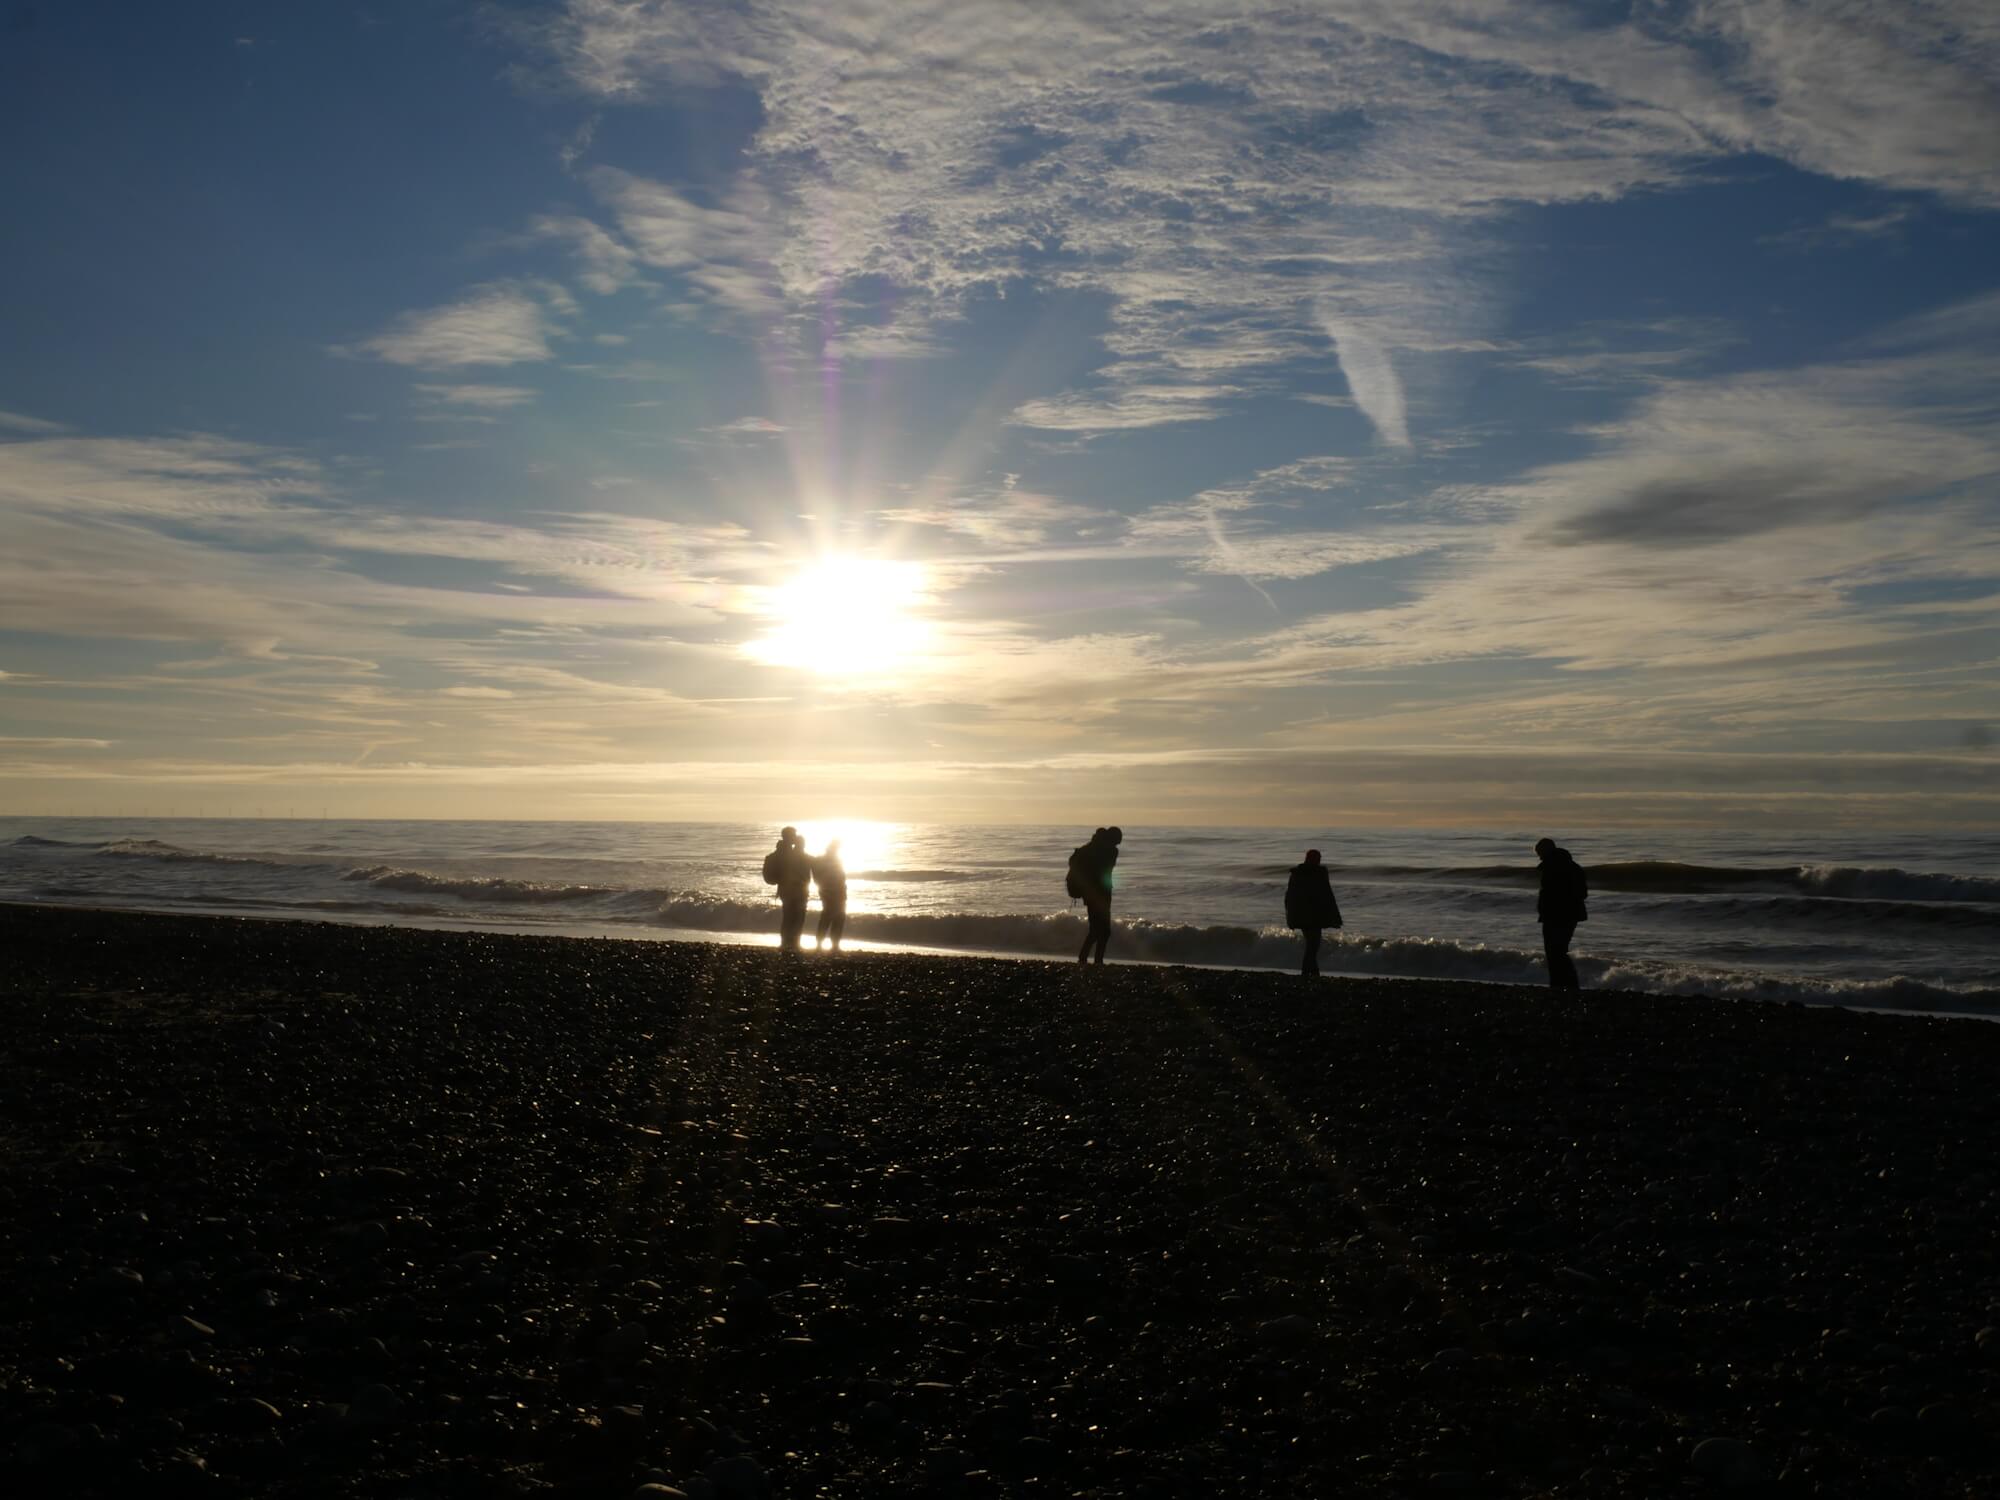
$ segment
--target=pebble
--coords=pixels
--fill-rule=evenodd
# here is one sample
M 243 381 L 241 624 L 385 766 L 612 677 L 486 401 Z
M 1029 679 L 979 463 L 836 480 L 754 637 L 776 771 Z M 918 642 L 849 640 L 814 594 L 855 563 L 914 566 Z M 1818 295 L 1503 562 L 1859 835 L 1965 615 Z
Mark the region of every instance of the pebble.
M 1947 1437 L 1960 1435 L 1970 1430 L 1972 1423 L 1967 1409 L 1954 1400 L 1944 1400 L 1921 1407 L 1917 1414 L 1918 1423 L 1927 1431 Z
M 46 1446 L 53 1464 L 16 1493 L 148 1493 L 176 1447 L 209 1462 L 179 1481 L 230 1495 L 488 1484 L 713 1500 L 791 1493 L 1096 1494 L 1164 1500 L 1214 1492 L 1681 1495 L 1754 1492 L 1786 1463 L 1788 1489 L 1818 1496 L 1985 1493 L 1988 1361 L 2000 1356 L 1989 1191 L 1970 1193 L 1963 1167 L 1986 1159 L 1996 1046 L 1969 1024 L 1679 1000 L 1610 1005 L 1554 1023 L 1531 995 L 1341 981 L 1301 1011 L 1270 975 L 1110 970 L 1084 991 L 1036 964 L 860 957 L 850 971 L 895 980 L 801 1010 L 775 966 L 753 951 L 156 919 L 232 959 L 177 960 L 174 943 L 113 944 L 110 962 L 166 967 L 166 1000 L 117 1017 L 75 997 L 17 1007 L 0 1067 L 6 1126 L 53 1140 L 118 1137 L 0 1193 L 0 1218 L 25 1227 L 9 1359 L 22 1416 L 0 1418 L 0 1468 Z M 206 1017 L 288 986 L 305 989 L 284 1047 Z M 156 920 L 15 910 L 0 935 L 33 920 L 113 933 Z M 14 976 L 61 959 L 48 943 L 9 949 Z M 662 1141 L 603 1124 L 700 1119 Z M 1645 1182 L 1673 1183 L 1675 1213 L 1648 1213 Z M 72 1062 L 69 1040 L 87 1029 L 116 1040 Z M 258 1078 L 255 1088 L 168 1088 L 221 1075 Z M 1900 1429 L 1850 1421 L 1896 1407 Z M 1412 1386 L 1426 1348 L 1437 1386 Z
M 1314 1324 L 1303 1315 L 1291 1314 L 1269 1320 L 1258 1325 L 1256 1332 L 1258 1340 L 1269 1348 L 1294 1348 L 1306 1342 L 1313 1334 Z
M 1734 1438 L 1712 1437 L 1698 1443 L 1692 1451 L 1690 1462 L 1695 1471 L 1724 1488 L 1744 1488 L 1764 1482 L 1765 1468 L 1760 1456 L 1750 1444 Z
M 717 1500 L 771 1500 L 773 1488 L 770 1478 L 756 1460 L 746 1455 L 736 1455 L 718 1458 L 706 1468 L 703 1476 L 712 1487 Z
M 352 1420 L 371 1425 L 390 1422 L 403 1410 L 405 1403 L 399 1393 L 387 1385 L 378 1382 L 365 1385 L 357 1390 L 349 1404 L 349 1415 Z
M 650 1333 L 645 1324 L 633 1321 L 621 1324 L 599 1340 L 598 1351 L 607 1358 L 620 1361 L 634 1359 L 646 1350 Z

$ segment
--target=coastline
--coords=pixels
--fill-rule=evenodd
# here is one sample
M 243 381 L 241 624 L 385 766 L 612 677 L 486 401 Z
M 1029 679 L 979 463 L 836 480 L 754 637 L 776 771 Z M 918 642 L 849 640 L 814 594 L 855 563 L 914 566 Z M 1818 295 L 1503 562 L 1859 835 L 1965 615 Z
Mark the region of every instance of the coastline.
M 0 906 L 13 1045 L 0 1063 L 0 1231 L 13 1277 L 0 1448 L 16 1471 L 74 1493 L 353 1494 L 629 1493 L 647 1480 L 723 1497 L 764 1494 L 1630 1494 L 1780 1483 L 1799 1494 L 1972 1493 L 1992 1465 L 2000 1391 L 1998 1032 L 1956 1020 L 1612 993 L 1571 1001 L 1493 984 L 1232 971 L 898 954 L 786 959 L 765 948 Z
M 64 899 L 56 901 L 0 900 L 0 909 L 59 910 L 195 919 L 270 921 L 437 932 L 742 947 L 776 951 L 776 903 L 756 908 L 754 924 L 721 928 L 653 927 L 590 919 L 513 921 L 488 912 L 460 916 L 284 907 L 108 904 Z M 1835 1007 L 1875 1014 L 2000 1021 L 2000 989 L 1955 990 L 1905 976 L 1857 983 L 1744 973 L 1676 976 L 1662 986 L 1644 964 L 1579 952 L 1575 956 L 1591 993 Z M 1221 926 L 1193 929 L 1141 919 L 1116 919 L 1110 962 L 1119 966 L 1186 968 L 1205 972 L 1285 975 L 1297 972 L 1297 934 Z M 1403 973 L 1403 950 L 1418 949 L 1420 964 L 1437 960 L 1426 939 L 1362 934 L 1350 941 L 1335 933 L 1320 956 L 1325 977 L 1357 981 L 1541 989 L 1540 977 L 1522 977 L 1541 965 L 1540 951 L 1487 949 L 1478 943 L 1458 956 L 1476 956 L 1504 972 Z M 1079 919 L 1051 939 L 1050 918 L 957 914 L 950 920 L 1035 930 L 1033 943 L 1012 947 L 983 941 L 925 942 L 878 932 L 910 919 L 865 911 L 851 918 L 845 953 L 1056 962 L 1067 959 L 1084 928 Z M 1188 933 L 1198 938 L 1223 937 L 1222 952 L 1187 953 Z M 1275 940 L 1282 950 L 1251 957 Z

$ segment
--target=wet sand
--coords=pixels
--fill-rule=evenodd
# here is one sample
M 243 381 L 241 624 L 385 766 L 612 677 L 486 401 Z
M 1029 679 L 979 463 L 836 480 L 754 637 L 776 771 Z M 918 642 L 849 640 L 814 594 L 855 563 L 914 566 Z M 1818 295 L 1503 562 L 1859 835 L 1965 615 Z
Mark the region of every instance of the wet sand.
M 2000 1028 L 1980 1022 L 1611 994 L 1570 1001 L 1499 987 L 909 956 L 786 959 L 768 950 L 1 907 L 0 1466 L 34 1494 L 272 1496 L 633 1495 L 957 1495 L 1989 1495 L 2000 1450 Z

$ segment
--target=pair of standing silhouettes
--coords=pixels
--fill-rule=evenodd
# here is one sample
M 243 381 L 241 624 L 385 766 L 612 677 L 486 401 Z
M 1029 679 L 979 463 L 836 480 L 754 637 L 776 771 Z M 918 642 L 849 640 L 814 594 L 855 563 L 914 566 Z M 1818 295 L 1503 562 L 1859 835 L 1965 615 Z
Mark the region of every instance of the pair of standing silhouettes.
M 1579 976 L 1568 949 L 1577 925 L 1587 919 L 1587 881 L 1583 870 L 1569 852 L 1545 837 L 1534 846 L 1539 861 L 1537 915 L 1543 930 L 1550 988 L 1558 992 L 1580 992 Z M 1318 957 L 1324 930 L 1343 926 L 1339 908 L 1318 850 L 1307 850 L 1304 862 L 1291 870 L 1285 898 L 1287 926 L 1301 931 L 1304 938 L 1303 977 L 1318 977 Z
M 831 840 L 822 854 L 816 857 L 809 855 L 795 827 L 783 827 L 775 847 L 765 858 L 762 872 L 765 883 L 775 886 L 781 902 L 781 951 L 800 952 L 811 884 L 817 884 L 821 901 L 821 914 L 816 933 L 817 946 L 838 951 L 844 931 L 847 905 L 847 878 L 840 856 L 840 840 Z

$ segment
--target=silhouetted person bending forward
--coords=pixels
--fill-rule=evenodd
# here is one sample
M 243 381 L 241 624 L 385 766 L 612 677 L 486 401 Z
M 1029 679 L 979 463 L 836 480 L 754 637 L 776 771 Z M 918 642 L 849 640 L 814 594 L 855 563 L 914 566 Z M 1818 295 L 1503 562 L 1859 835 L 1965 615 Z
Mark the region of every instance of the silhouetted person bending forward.
M 1115 867 L 1123 831 L 1116 827 L 1097 829 L 1090 840 L 1073 851 L 1069 863 L 1067 887 L 1071 895 L 1084 901 L 1087 914 L 1087 932 L 1078 956 L 1079 965 L 1091 961 L 1102 966 L 1111 930 L 1111 907 Z
M 847 911 L 847 878 L 840 855 L 840 840 L 829 841 L 825 850 L 811 865 L 814 882 L 817 886 L 821 903 L 821 912 L 817 927 L 816 940 L 820 949 L 829 947 L 838 952 L 843 935 Z
M 1540 862 L 1537 916 L 1543 928 L 1550 987 L 1557 992 L 1580 992 L 1578 973 L 1568 951 L 1576 926 L 1587 919 L 1587 883 L 1584 872 L 1568 851 L 1545 837 L 1534 846 Z
M 1302 931 L 1305 945 L 1301 973 L 1303 977 L 1319 977 L 1318 957 L 1324 928 L 1340 928 L 1343 924 L 1328 872 L 1321 862 L 1320 850 L 1307 850 L 1304 861 L 1290 871 L 1285 901 L 1287 927 Z

